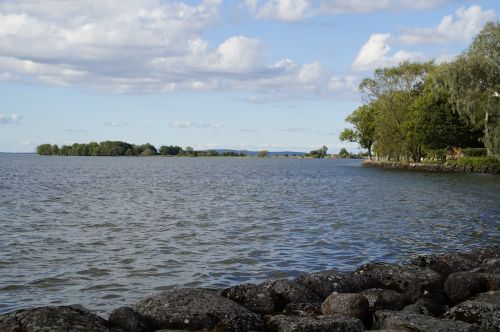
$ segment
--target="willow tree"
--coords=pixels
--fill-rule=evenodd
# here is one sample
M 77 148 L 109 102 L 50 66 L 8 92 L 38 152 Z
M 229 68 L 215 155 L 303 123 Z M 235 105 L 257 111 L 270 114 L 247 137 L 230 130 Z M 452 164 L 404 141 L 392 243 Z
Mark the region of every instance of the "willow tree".
M 484 135 L 483 140 L 489 156 L 500 156 L 500 25 L 498 21 L 487 23 L 483 29 L 478 34 L 469 48 L 448 65 L 446 77 L 446 83 L 454 109 L 465 117 L 474 125 L 482 127 Z
M 369 157 L 369 159 L 372 159 L 372 147 L 375 141 L 375 125 L 374 121 L 375 115 L 375 110 L 373 104 L 369 104 L 367 105 L 362 105 L 347 117 L 346 121 L 352 123 L 354 128 L 347 128 L 342 131 L 339 137 L 340 141 L 346 141 L 355 142 L 359 144 L 361 148 L 367 149 Z

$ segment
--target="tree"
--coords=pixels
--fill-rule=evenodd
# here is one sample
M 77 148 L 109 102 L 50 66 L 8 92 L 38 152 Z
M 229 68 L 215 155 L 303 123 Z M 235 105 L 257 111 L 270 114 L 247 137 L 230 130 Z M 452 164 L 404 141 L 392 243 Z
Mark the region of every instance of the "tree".
M 354 125 L 354 129 L 347 128 L 342 131 L 339 137 L 341 141 L 357 142 L 362 148 L 368 149 L 368 153 L 370 160 L 372 157 L 372 146 L 375 141 L 375 111 L 373 105 L 371 104 L 361 106 L 346 118 L 347 121 Z
M 344 148 L 341 148 L 338 155 L 339 155 L 340 158 L 348 158 L 350 155 L 348 151 Z
M 53 153 L 53 149 L 51 145 L 49 144 L 43 144 L 38 146 L 37 146 L 36 150 L 38 155 L 52 155 Z
M 488 22 L 476 37 L 470 47 L 447 67 L 446 83 L 454 109 L 464 116 L 474 125 L 482 127 L 484 136 L 483 141 L 487 149 L 488 155 L 500 156 L 500 22 Z
M 257 157 L 267 157 L 269 156 L 269 152 L 266 150 L 261 150 L 257 153 Z

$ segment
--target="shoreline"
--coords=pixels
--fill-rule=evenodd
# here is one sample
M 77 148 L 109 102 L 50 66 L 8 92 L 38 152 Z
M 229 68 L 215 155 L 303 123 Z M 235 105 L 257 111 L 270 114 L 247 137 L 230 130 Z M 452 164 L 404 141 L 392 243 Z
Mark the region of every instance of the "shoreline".
M 399 170 L 403 170 L 423 172 L 450 173 L 476 173 L 491 174 L 496 175 L 500 174 L 500 170 L 496 168 L 492 167 L 482 167 L 464 166 L 445 164 L 412 163 L 398 162 L 386 161 L 366 160 L 361 163 L 363 167 L 387 169 Z
M 388 329 L 402 331 L 500 331 L 500 245 L 463 252 L 421 255 L 404 264 L 384 263 L 368 263 L 351 272 L 332 270 L 304 274 L 294 279 L 281 279 L 269 280 L 259 284 L 242 284 L 228 288 L 220 292 L 197 288 L 176 288 L 158 293 L 129 306 L 117 308 L 111 312 L 108 320 L 77 307 L 65 306 L 28 308 L 0 315 L 0 330 L 7 332 L 24 331 L 89 331 L 140 332 L 176 330 L 210 331 L 356 331 Z

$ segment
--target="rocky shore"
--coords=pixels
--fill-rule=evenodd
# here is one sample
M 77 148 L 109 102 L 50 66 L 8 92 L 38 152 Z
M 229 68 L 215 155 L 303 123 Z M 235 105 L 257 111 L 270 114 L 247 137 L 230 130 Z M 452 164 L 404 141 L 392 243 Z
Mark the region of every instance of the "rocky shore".
M 332 270 L 302 275 L 293 280 L 285 279 L 270 280 L 259 284 L 242 284 L 217 292 L 205 289 L 183 288 L 169 290 L 149 297 L 129 306 L 118 308 L 111 312 L 107 320 L 84 310 L 67 306 L 34 308 L 17 311 L 0 316 L 0 332 L 65 331 L 83 331 L 88 332 L 107 331 L 122 332 L 171 331 L 175 330 L 194 331 L 293 331 L 308 332 L 323 331 L 352 332 L 368 330 L 395 331 L 500 331 L 500 246 L 472 250 L 468 252 L 419 256 L 406 264 L 372 263 L 364 265 L 351 272 Z
M 410 163 L 396 162 L 384 161 L 366 160 L 361 164 L 365 167 L 370 167 L 388 169 L 393 169 L 408 170 L 430 172 L 464 173 L 477 173 L 500 174 L 500 170 L 494 167 L 488 167 L 486 166 L 482 167 L 462 166 L 447 164 L 437 164 L 415 163 Z

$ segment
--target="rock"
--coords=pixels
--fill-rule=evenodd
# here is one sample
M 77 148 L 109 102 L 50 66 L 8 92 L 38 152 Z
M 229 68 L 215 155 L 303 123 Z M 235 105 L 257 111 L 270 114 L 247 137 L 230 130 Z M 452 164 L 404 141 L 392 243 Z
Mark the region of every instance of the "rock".
M 145 299 L 141 301 L 132 307 L 133 309 L 152 323 L 155 329 L 176 329 L 199 330 L 210 330 L 216 328 L 224 330 L 237 331 L 258 331 L 263 329 L 263 323 L 259 316 L 242 306 L 209 290 L 199 289 L 184 288 L 168 290 Z
M 369 309 L 369 303 L 367 299 L 363 295 L 355 293 L 333 293 L 325 300 L 321 306 L 322 313 L 325 315 L 333 315 L 338 314 L 359 319 L 367 326 L 369 326 L 371 322 L 371 317 Z
M 402 265 L 386 263 L 371 263 L 362 266 L 353 273 L 353 280 L 358 284 L 360 289 L 380 288 L 391 289 L 408 295 L 412 301 L 415 301 L 423 295 L 425 291 L 442 288 L 445 279 L 438 273 L 430 269 L 411 265 Z
M 480 249 L 476 249 L 466 253 L 437 254 L 435 255 L 422 255 L 412 260 L 412 264 L 422 267 L 429 268 L 441 274 L 446 277 L 452 273 L 469 271 L 480 267 L 487 260 L 500 258 L 500 246 L 490 247 Z
M 421 298 L 415 303 L 407 306 L 402 310 L 406 312 L 411 312 L 424 315 L 437 317 L 443 314 L 448 308 L 447 306 L 444 306 L 428 298 Z
M 394 311 L 377 311 L 374 315 L 373 327 L 376 329 L 382 329 L 417 332 L 426 332 L 430 331 L 439 332 L 467 332 L 480 331 L 478 326 L 459 321 L 435 318 L 410 312 Z
M 448 319 L 458 320 L 473 324 L 477 324 L 481 326 L 484 331 L 500 331 L 500 291 L 489 291 L 491 292 L 482 293 L 467 301 L 459 304 L 448 311 L 442 316 Z
M 153 322 L 142 315 L 140 313 L 129 307 L 121 307 L 111 312 L 108 319 L 111 324 L 118 326 L 130 332 L 145 332 L 153 330 Z
M 322 332 L 326 331 L 347 332 L 353 332 L 364 331 L 363 325 L 361 321 L 357 319 L 338 315 L 334 316 L 320 316 L 316 318 L 310 317 L 287 316 L 283 315 L 276 316 L 266 316 L 266 326 L 269 331 L 274 332 Z
M 57 332 L 117 332 L 122 331 L 120 328 L 111 326 L 109 322 L 98 316 L 81 309 L 69 306 L 61 306 L 57 307 L 42 307 L 30 309 L 20 310 L 0 316 L 0 331 L 5 332 L 40 332 L 44 331 Z
M 485 273 L 500 274 L 500 258 L 488 258 L 490 259 L 485 259 L 482 264 L 478 267 L 470 271 L 472 272 Z
M 500 289 L 500 274 L 465 272 L 459 272 L 450 274 L 444 285 L 445 292 L 453 303 L 459 303 L 464 301 L 476 294 L 487 291 Z
M 372 288 L 360 292 L 361 295 L 365 296 L 368 301 L 370 310 L 372 312 L 379 310 L 402 310 L 406 305 L 410 303 L 408 296 L 389 289 Z
M 320 303 L 321 301 L 318 295 L 308 288 L 299 283 L 295 281 L 291 281 L 286 279 L 277 279 L 264 282 L 261 285 L 276 294 L 279 300 L 281 306 L 280 311 L 289 303 Z
M 329 270 L 320 272 L 305 274 L 298 277 L 296 281 L 315 292 L 323 301 L 325 299 L 334 292 L 343 293 L 354 292 L 358 291 L 352 283 L 348 274 L 334 270 Z
M 287 305 L 283 311 L 283 315 L 288 315 L 306 317 L 313 317 L 321 315 L 321 304 L 319 303 L 291 303 Z
M 244 306 L 255 313 L 262 314 L 269 314 L 281 310 L 283 306 L 278 295 L 265 286 L 259 285 L 260 286 L 248 283 L 246 284 L 239 285 L 223 290 L 221 295 L 235 302 Z

